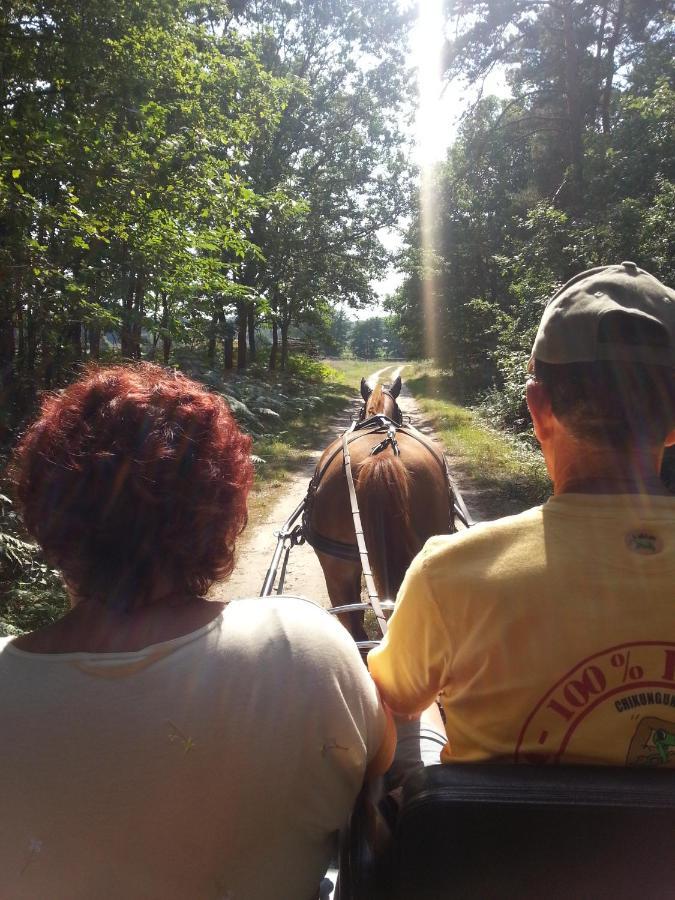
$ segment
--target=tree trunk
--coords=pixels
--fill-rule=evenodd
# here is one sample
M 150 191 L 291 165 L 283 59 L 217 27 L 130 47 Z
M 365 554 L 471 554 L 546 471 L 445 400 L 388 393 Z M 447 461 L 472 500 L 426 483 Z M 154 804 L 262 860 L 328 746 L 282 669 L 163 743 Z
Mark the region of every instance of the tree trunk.
M 166 333 L 162 335 L 162 344 L 163 362 L 165 366 L 169 366 L 172 344 L 172 340 L 171 336 Z
M 247 305 L 244 301 L 240 301 L 237 305 L 238 318 L 237 321 L 237 342 L 238 346 L 237 353 L 237 366 L 238 370 L 244 370 L 247 366 Z
M 127 359 L 132 358 L 133 352 L 133 338 L 132 325 L 136 276 L 130 272 L 129 277 L 126 294 L 123 301 L 123 305 L 121 327 L 121 351 L 122 357 Z
M 0 409 L 8 411 L 12 408 L 12 399 L 15 383 L 15 347 L 12 293 L 9 283 L 9 279 L 5 277 L 0 284 Z
M 209 330 L 209 335 L 207 351 L 207 356 L 210 368 L 215 369 L 217 344 L 219 333 L 219 324 L 221 320 L 222 311 L 215 308 L 212 314 Z
M 286 370 L 288 359 L 288 333 L 290 325 L 290 317 L 285 315 L 282 320 L 281 325 L 281 361 L 280 366 L 282 371 Z
M 170 331 L 170 307 L 167 293 L 165 292 L 161 295 L 162 305 L 161 330 L 163 361 L 164 365 L 168 365 L 172 346 L 172 337 Z
M 144 273 L 138 273 L 136 280 L 136 285 L 134 293 L 132 340 L 132 348 L 133 358 L 137 360 L 141 360 L 141 352 L 142 330 L 144 311 L 144 304 L 146 285 L 146 279 Z
M 233 368 L 233 336 L 229 331 L 224 335 L 223 342 L 223 363 L 225 371 L 231 371 Z
M 256 348 L 255 335 L 256 313 L 255 304 L 251 302 L 248 306 L 247 316 L 248 336 L 248 345 L 252 359 L 255 359 Z
M 25 371 L 28 378 L 34 383 L 34 377 L 36 360 L 38 336 L 35 318 L 35 310 L 29 306 L 26 313 L 26 344 Z
M 278 349 L 278 327 L 276 319 L 273 319 L 272 324 L 272 344 L 270 350 L 269 362 L 268 366 L 271 371 L 276 370 Z
M 24 322 L 23 305 L 19 299 L 16 306 L 16 351 L 19 371 L 23 368 L 22 364 L 25 356 L 25 329 Z
M 89 327 L 89 332 L 88 336 L 89 340 L 89 354 L 92 359 L 98 360 L 100 357 L 101 327 L 97 324 L 91 324 Z
M 569 142 L 570 164 L 572 172 L 572 209 L 579 209 L 583 195 L 584 177 L 583 122 L 581 103 L 581 92 L 579 79 L 578 51 L 574 23 L 574 0 L 566 0 L 563 9 L 565 60 L 565 88 L 569 130 Z
M 78 300 L 73 303 L 69 324 L 67 328 L 67 336 L 71 357 L 74 362 L 78 362 L 82 356 L 82 311 Z
M 605 64 L 605 83 L 603 89 L 601 104 L 601 117 L 603 134 L 608 134 L 611 129 L 611 104 L 613 81 L 615 70 L 614 58 L 623 25 L 625 5 L 624 0 L 620 0 L 611 37 L 608 42 Z

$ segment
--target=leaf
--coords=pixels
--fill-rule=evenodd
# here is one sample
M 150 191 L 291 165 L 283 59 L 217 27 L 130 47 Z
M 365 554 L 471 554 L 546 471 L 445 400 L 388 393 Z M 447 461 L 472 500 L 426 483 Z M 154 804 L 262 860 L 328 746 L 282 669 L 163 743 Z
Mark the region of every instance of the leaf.
M 11 174 L 12 178 L 16 180 L 20 177 L 21 173 L 21 169 L 19 168 L 14 168 L 16 169 L 12 169 Z

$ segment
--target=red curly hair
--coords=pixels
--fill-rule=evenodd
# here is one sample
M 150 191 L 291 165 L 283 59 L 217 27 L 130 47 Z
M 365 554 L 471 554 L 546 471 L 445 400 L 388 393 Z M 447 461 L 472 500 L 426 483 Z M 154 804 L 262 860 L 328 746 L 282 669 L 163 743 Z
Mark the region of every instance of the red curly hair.
M 254 476 L 250 456 L 251 438 L 241 433 L 225 401 L 188 377 L 150 364 L 87 369 L 81 378 L 61 392 L 45 397 L 38 420 L 26 431 L 15 452 L 12 470 L 25 525 L 42 548 L 49 563 L 61 570 L 75 598 L 94 598 L 116 608 L 130 610 L 149 602 L 159 582 L 172 584 L 171 594 L 203 595 L 214 581 L 226 577 L 233 570 L 235 541 L 247 522 L 246 500 Z

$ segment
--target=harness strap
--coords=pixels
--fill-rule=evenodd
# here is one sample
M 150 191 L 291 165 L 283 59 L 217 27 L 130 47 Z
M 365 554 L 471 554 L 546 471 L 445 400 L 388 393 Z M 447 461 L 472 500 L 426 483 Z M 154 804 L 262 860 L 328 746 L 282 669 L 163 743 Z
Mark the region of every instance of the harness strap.
M 369 601 L 375 613 L 382 635 L 386 634 L 387 628 L 387 623 L 381 607 L 370 565 L 357 499 L 351 466 L 348 436 L 354 428 L 354 423 L 351 428 L 344 433 L 342 441 L 344 460 L 344 467 L 349 493 L 350 503 L 358 549 Z
M 389 445 L 391 445 L 395 456 L 400 456 L 400 449 L 396 437 L 396 427 L 392 425 L 387 429 L 387 435 L 381 442 L 371 449 L 370 456 L 375 455 L 384 450 Z
M 445 455 L 439 451 L 425 435 L 408 422 L 399 424 L 381 414 L 376 414 L 368 419 L 353 421 L 350 427 L 343 435 L 343 439 L 325 461 L 323 466 L 315 471 L 309 484 L 302 521 L 303 533 L 308 543 L 318 551 L 346 561 L 359 561 L 361 557 L 357 544 L 345 543 L 328 538 L 318 532 L 312 527 L 311 518 L 314 495 L 325 473 L 333 461 L 343 449 L 343 443 L 345 436 L 350 444 L 359 438 L 389 431 L 391 427 L 415 440 L 423 446 L 437 462 L 445 476 L 449 492 L 449 532 L 455 531 L 454 512 L 453 506 L 456 499 L 458 506 L 469 525 L 473 523 L 450 473 Z M 388 433 L 385 439 L 370 452 L 383 449 L 391 442 L 394 452 L 399 449 L 397 440 L 390 442 Z
M 346 433 L 349 437 L 349 443 L 362 437 L 372 436 L 373 434 L 386 433 L 391 426 L 395 426 L 395 432 L 399 432 L 412 438 L 425 447 L 436 460 L 443 472 L 447 472 L 447 463 L 443 454 L 430 442 L 428 438 L 407 422 L 399 424 L 385 416 L 378 414 L 368 419 L 360 421 L 354 421 Z M 313 477 L 314 482 L 318 486 L 324 474 L 337 455 L 343 450 L 340 443 L 325 461 L 321 469 L 316 471 Z
M 308 516 L 303 518 L 303 533 L 308 544 L 318 551 L 339 559 L 350 562 L 356 562 L 360 561 L 359 547 L 355 544 L 342 542 L 323 536 L 312 527 Z

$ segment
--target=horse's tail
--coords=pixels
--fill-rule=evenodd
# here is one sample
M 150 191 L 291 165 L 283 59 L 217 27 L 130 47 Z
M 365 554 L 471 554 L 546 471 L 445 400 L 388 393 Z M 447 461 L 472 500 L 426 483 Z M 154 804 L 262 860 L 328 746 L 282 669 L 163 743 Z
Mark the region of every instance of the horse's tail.
M 386 452 L 367 457 L 359 467 L 356 484 L 357 496 L 369 560 L 380 599 L 394 599 L 412 559 L 421 548 L 421 542 L 413 530 L 410 515 L 410 475 L 399 456 Z

